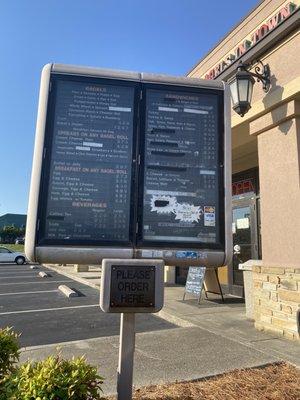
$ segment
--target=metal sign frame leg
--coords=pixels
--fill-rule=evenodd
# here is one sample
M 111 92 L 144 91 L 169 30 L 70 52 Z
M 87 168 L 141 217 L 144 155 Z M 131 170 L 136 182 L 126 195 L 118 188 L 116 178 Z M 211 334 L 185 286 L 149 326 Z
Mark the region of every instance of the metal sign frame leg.
M 120 336 L 119 359 L 118 369 L 117 388 L 117 400 L 132 400 L 133 370 L 134 357 L 135 343 L 135 313 L 122 313 L 120 323 Z
M 215 268 L 215 273 L 217 281 L 217 282 L 219 289 L 223 304 L 225 302 L 222 289 L 220 283 L 218 273 L 217 268 Z

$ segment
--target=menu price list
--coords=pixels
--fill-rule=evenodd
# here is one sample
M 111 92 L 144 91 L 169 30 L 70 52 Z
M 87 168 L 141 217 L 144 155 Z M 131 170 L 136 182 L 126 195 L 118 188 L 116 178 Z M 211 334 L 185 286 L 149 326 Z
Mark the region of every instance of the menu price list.
M 84 83 L 84 82 L 58 80 L 57 85 L 50 170 L 50 175 L 46 215 L 46 238 L 60 240 L 86 240 L 129 241 L 129 225 L 133 124 L 134 88 L 130 87 Z
M 218 99 L 216 95 L 187 92 L 149 89 L 146 94 L 145 160 L 144 188 L 143 236 L 145 240 L 156 241 L 171 241 L 215 243 L 218 239 L 217 231 L 219 171 L 218 148 L 219 144 L 218 119 Z

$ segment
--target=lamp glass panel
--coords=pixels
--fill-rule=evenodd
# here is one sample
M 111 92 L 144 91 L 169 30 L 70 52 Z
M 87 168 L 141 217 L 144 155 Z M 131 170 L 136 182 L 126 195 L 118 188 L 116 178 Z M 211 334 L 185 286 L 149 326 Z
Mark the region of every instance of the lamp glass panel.
M 242 102 L 242 101 L 245 102 L 249 101 L 248 98 L 248 90 L 249 80 L 247 79 L 239 79 L 238 81 L 238 85 L 239 101 Z
M 253 90 L 253 85 L 254 85 L 253 81 L 250 81 L 249 79 L 249 87 L 248 91 L 249 89 L 248 96 L 248 102 L 251 103 Z
M 237 83 L 236 79 L 230 83 L 230 87 L 231 97 L 233 105 L 237 104 L 238 102 L 238 92 Z

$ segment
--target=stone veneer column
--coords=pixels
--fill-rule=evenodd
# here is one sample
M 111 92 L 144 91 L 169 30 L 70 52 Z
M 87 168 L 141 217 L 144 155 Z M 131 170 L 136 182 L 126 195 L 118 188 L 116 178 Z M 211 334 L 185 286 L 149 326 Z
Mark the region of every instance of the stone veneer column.
M 252 270 L 253 276 L 254 320 L 255 318 L 255 327 L 260 330 L 269 331 L 281 335 L 290 339 L 299 339 L 299 322 L 297 313 L 300 306 L 300 268 L 254 266 Z

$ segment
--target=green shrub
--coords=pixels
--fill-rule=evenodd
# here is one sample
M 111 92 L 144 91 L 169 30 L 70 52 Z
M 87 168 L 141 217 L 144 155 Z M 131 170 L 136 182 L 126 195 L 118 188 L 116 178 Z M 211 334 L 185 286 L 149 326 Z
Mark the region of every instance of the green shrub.
M 19 358 L 19 353 L 20 355 L 19 348 L 18 339 L 19 335 L 13 332 L 12 328 L 6 328 L 4 329 L 0 329 L 0 380 L 6 375 L 14 370 L 14 364 L 18 362 Z
M 60 356 L 50 356 L 44 360 L 39 362 L 27 362 L 15 370 L 4 384 L 6 397 L 7 400 L 96 400 L 100 399 L 101 387 L 103 380 L 97 373 L 96 368 L 87 364 L 84 357 L 76 358 L 69 360 L 62 359 Z

